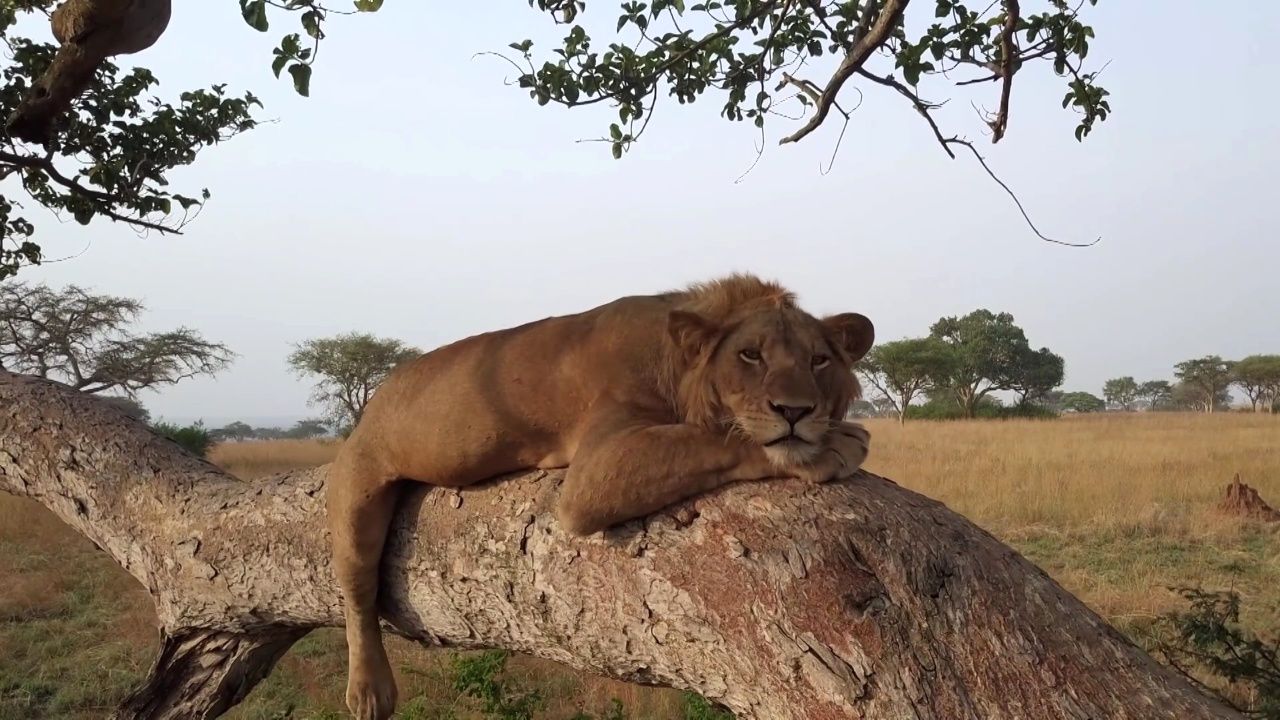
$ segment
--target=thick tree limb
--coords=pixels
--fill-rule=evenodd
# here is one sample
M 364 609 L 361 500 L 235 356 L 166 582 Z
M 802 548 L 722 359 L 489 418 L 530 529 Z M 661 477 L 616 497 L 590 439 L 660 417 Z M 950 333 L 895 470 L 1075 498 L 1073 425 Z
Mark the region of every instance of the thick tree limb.
M 1016 33 L 1020 17 L 1020 5 L 1018 0 L 1004 0 L 1006 18 L 1000 35 L 1001 59 L 999 74 L 1002 80 L 1002 86 L 998 112 L 989 124 L 992 130 L 992 142 L 997 143 L 1005 134 L 1008 122 L 1009 106 L 1013 78 L 1019 58 L 1016 43 Z
M 741 485 L 694 502 L 682 523 L 665 514 L 589 539 L 573 539 L 559 530 L 547 510 L 555 495 L 559 474 L 540 472 L 466 491 L 410 489 L 388 545 L 383 592 L 387 619 L 405 637 L 452 646 L 509 648 L 622 679 L 694 689 L 724 703 L 746 720 L 832 720 L 838 718 L 1238 718 L 1145 655 L 1026 560 L 945 507 L 874 476 L 819 487 L 793 482 Z M 0 490 L 36 498 L 101 546 L 152 592 L 166 637 L 153 676 L 120 711 L 119 718 L 212 718 L 243 696 L 293 641 L 314 627 L 341 624 L 340 600 L 331 573 L 321 515 L 325 469 L 295 472 L 252 483 L 238 482 L 87 396 L 50 382 L 0 373 Z
M 92 80 L 94 74 L 108 57 L 139 52 L 151 46 L 166 30 L 171 14 L 171 0 L 64 0 L 52 14 L 50 24 L 55 37 L 61 45 L 50 66 L 33 86 L 7 123 L 6 129 L 12 137 L 30 142 L 45 143 L 50 137 L 54 123 L 67 111 Z

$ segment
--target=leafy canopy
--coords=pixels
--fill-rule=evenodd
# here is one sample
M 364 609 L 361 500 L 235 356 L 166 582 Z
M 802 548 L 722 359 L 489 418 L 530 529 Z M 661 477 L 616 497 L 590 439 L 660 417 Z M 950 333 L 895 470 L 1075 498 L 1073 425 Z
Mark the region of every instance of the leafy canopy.
M 615 37 L 599 43 L 577 20 L 587 7 L 583 0 L 528 0 L 569 29 L 565 37 L 546 59 L 537 60 L 531 39 L 509 44 L 518 55 L 508 58 L 520 72 L 517 82 L 540 104 L 555 103 L 571 107 L 607 102 L 617 107 L 619 122 L 611 125 L 606 139 L 617 158 L 643 133 L 655 107 L 665 95 L 680 104 L 693 103 L 705 95 L 719 95 L 721 115 L 731 121 L 749 121 L 763 131 L 770 116 L 795 120 L 808 110 L 808 117 L 780 140 L 783 144 L 800 140 L 822 125 L 833 110 L 849 120 L 847 84 L 854 83 L 898 94 L 918 110 L 948 154 L 960 138 L 943 134 L 930 114 L 942 104 L 921 98 L 917 89 L 925 78 L 940 77 L 955 85 L 991 84 L 993 110 L 983 115 L 994 142 L 1004 136 L 1009 122 L 1009 100 L 1015 75 L 1036 63 L 1045 64 L 1067 81 L 1062 106 L 1080 113 L 1075 135 L 1080 140 L 1110 113 L 1107 91 L 1097 84 L 1097 73 L 1083 69 L 1095 31 L 1081 20 L 1080 9 L 1098 0 L 1030 2 L 1000 0 L 969 5 L 960 0 L 934 0 L 912 4 L 909 0 L 714 0 L 694 3 L 681 0 L 622 1 L 616 16 Z
M 373 393 L 397 365 L 421 354 L 420 350 L 406 345 L 397 339 L 376 337 L 366 333 L 350 333 L 333 337 L 307 340 L 297 346 L 287 359 L 289 366 L 300 376 L 313 376 L 317 382 L 311 403 L 326 407 L 334 427 L 352 426 L 359 421 Z
M 584 0 L 529 0 L 529 4 L 569 29 L 560 44 L 538 59 L 531 40 L 510 43 L 518 83 L 539 103 L 574 107 L 603 103 L 614 106 L 618 118 L 602 139 L 618 158 L 643 134 L 661 98 L 685 104 L 714 95 L 725 119 L 752 122 L 763 135 L 767 118 L 783 118 L 795 125 L 781 142 L 798 142 L 836 114 L 846 124 L 863 87 L 894 94 L 916 110 L 949 157 L 957 146 L 969 149 L 990 172 L 972 142 L 940 128 L 932 114 L 946 101 L 922 98 L 920 88 L 929 78 L 956 86 L 989 86 L 992 110 L 981 112 L 984 129 L 997 142 L 1007 133 L 1014 76 L 1033 66 L 1044 66 L 1066 81 L 1062 106 L 1079 114 L 1074 136 L 1081 140 L 1110 114 L 1109 95 L 1086 64 L 1094 31 L 1080 15 L 1098 0 L 996 0 L 971 6 L 959 0 L 713 0 L 706 2 L 621 0 L 610 36 L 602 41 L 577 21 L 587 10 Z M 42 259 L 34 225 L 8 189 L 14 185 L 35 204 L 84 225 L 99 217 L 126 223 L 144 232 L 179 233 L 210 197 L 209 190 L 172 189 L 168 176 L 173 169 L 193 163 L 201 151 L 258 126 L 256 95 L 216 85 L 164 99 L 153 94 L 158 78 L 144 67 L 125 72 L 105 61 L 44 148 L 13 142 L 0 147 L 0 181 L 13 179 L 0 199 L 0 280 Z M 378 11 L 383 0 L 353 0 L 347 9 L 332 8 L 316 0 L 238 0 L 245 23 L 262 33 L 271 32 L 274 17 L 287 16 L 297 29 L 282 35 L 270 64 L 277 77 L 287 76 L 297 93 L 309 95 L 313 68 L 331 16 Z M 50 63 L 57 48 L 14 32 L 20 18 L 43 19 L 58 0 L 11 0 L 0 4 L 0 38 L 9 48 L 0 88 L 0 114 L 8 118 Z
M 181 92 L 173 99 L 154 94 L 159 79 L 148 69 L 139 67 L 126 72 L 111 62 L 104 62 L 66 116 L 60 118 L 50 141 L 43 147 L 10 140 L 0 147 L 0 181 L 7 181 L 0 199 L 0 281 L 14 274 L 20 266 L 40 263 L 42 256 L 34 227 L 15 191 L 59 216 L 86 225 L 97 217 L 125 223 L 143 232 L 178 234 L 211 197 L 208 189 L 175 189 L 169 182 L 170 171 L 193 163 L 202 150 L 257 127 L 260 101 L 252 92 L 231 92 L 224 84 Z M 58 4 L 58 0 L 11 0 L 0 3 L 0 39 L 8 48 L 0 75 L 0 119 L 11 117 L 29 90 L 48 68 L 58 47 L 18 34 L 19 19 L 40 20 Z M 293 0 L 241 0 L 246 19 L 258 29 L 267 30 L 267 9 L 292 14 L 304 31 L 284 36 L 272 65 L 278 74 L 286 69 L 299 93 L 307 94 L 316 45 L 323 36 L 322 24 L 332 11 L 315 2 Z M 377 10 L 381 1 L 359 0 L 352 12 Z M 304 34 L 313 44 L 304 47 Z

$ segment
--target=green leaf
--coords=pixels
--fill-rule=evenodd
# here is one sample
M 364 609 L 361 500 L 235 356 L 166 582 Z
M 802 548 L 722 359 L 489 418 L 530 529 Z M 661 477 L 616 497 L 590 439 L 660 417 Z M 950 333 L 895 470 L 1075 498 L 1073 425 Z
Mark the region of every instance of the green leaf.
M 294 88 L 298 94 L 304 97 L 309 97 L 309 86 L 312 69 L 309 65 L 298 63 L 289 67 L 289 72 L 293 79 Z
M 354 4 L 357 11 L 362 12 L 376 12 L 383 6 L 383 0 L 355 0 Z
M 260 32 L 264 32 L 269 29 L 269 25 L 266 12 L 266 4 L 265 0 L 241 0 L 242 15 L 247 24 Z
M 289 61 L 289 57 L 283 54 L 278 54 L 274 61 L 272 63 L 272 69 L 276 78 L 279 78 L 281 72 Z
M 313 10 L 307 12 L 302 15 L 301 20 L 303 26 L 309 36 L 316 39 L 321 39 L 323 35 L 320 26 L 321 17 L 319 12 Z
M 622 153 L 622 145 L 620 142 L 612 143 L 612 154 L 615 159 L 621 159 Z

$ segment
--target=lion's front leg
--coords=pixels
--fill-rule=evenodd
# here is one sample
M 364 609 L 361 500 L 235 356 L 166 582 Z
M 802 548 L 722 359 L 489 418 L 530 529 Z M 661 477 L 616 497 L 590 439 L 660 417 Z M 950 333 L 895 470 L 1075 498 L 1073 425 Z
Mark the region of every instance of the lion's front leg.
M 655 424 L 629 417 L 622 408 L 610 408 L 597 412 L 590 421 L 594 431 L 582 442 L 570 464 L 556 507 L 558 521 L 572 533 L 586 535 L 635 518 L 643 517 L 675 503 L 732 482 L 777 477 L 783 474 L 771 464 L 761 446 L 685 424 Z

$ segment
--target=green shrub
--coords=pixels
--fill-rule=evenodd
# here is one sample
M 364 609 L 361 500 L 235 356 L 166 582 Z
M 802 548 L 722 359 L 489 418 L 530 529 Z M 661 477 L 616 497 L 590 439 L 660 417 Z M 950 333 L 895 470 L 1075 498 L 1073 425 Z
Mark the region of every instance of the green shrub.
M 1202 688 L 1216 695 L 1229 705 L 1251 717 L 1266 720 L 1280 720 L 1280 639 L 1264 640 L 1239 625 L 1240 597 L 1234 592 L 1211 592 L 1190 588 L 1173 588 L 1191 605 L 1188 610 L 1169 613 L 1161 619 L 1169 637 L 1157 644 L 1157 650 L 1168 663 Z M 1199 670 L 1243 690 L 1239 695 L 1249 699 L 1245 707 L 1209 687 L 1191 674 L 1191 670 Z
M 152 424 L 151 428 L 154 432 L 175 442 L 189 452 L 203 458 L 213 442 L 213 437 L 200 420 L 189 426 L 179 426 L 173 423 L 161 421 Z
M 1041 419 L 1052 419 L 1058 417 L 1058 413 L 1049 408 L 1029 403 L 1024 405 L 1005 406 L 990 398 L 984 398 L 976 408 L 974 417 L 980 419 L 1011 419 L 1018 418 Z M 958 404 L 950 398 L 937 398 L 920 405 L 913 405 L 908 408 L 906 415 L 907 419 L 926 420 L 955 420 L 964 419 L 964 413 Z
M 734 720 L 734 715 L 729 711 L 715 705 L 700 695 L 692 692 L 686 692 L 683 699 L 684 720 Z
M 458 656 L 453 659 L 454 688 L 464 696 L 476 701 L 484 717 L 494 720 L 533 720 L 535 711 L 543 706 L 541 694 L 536 691 L 510 686 L 499 677 L 506 665 L 510 653 L 498 650 L 493 650 L 466 657 Z

